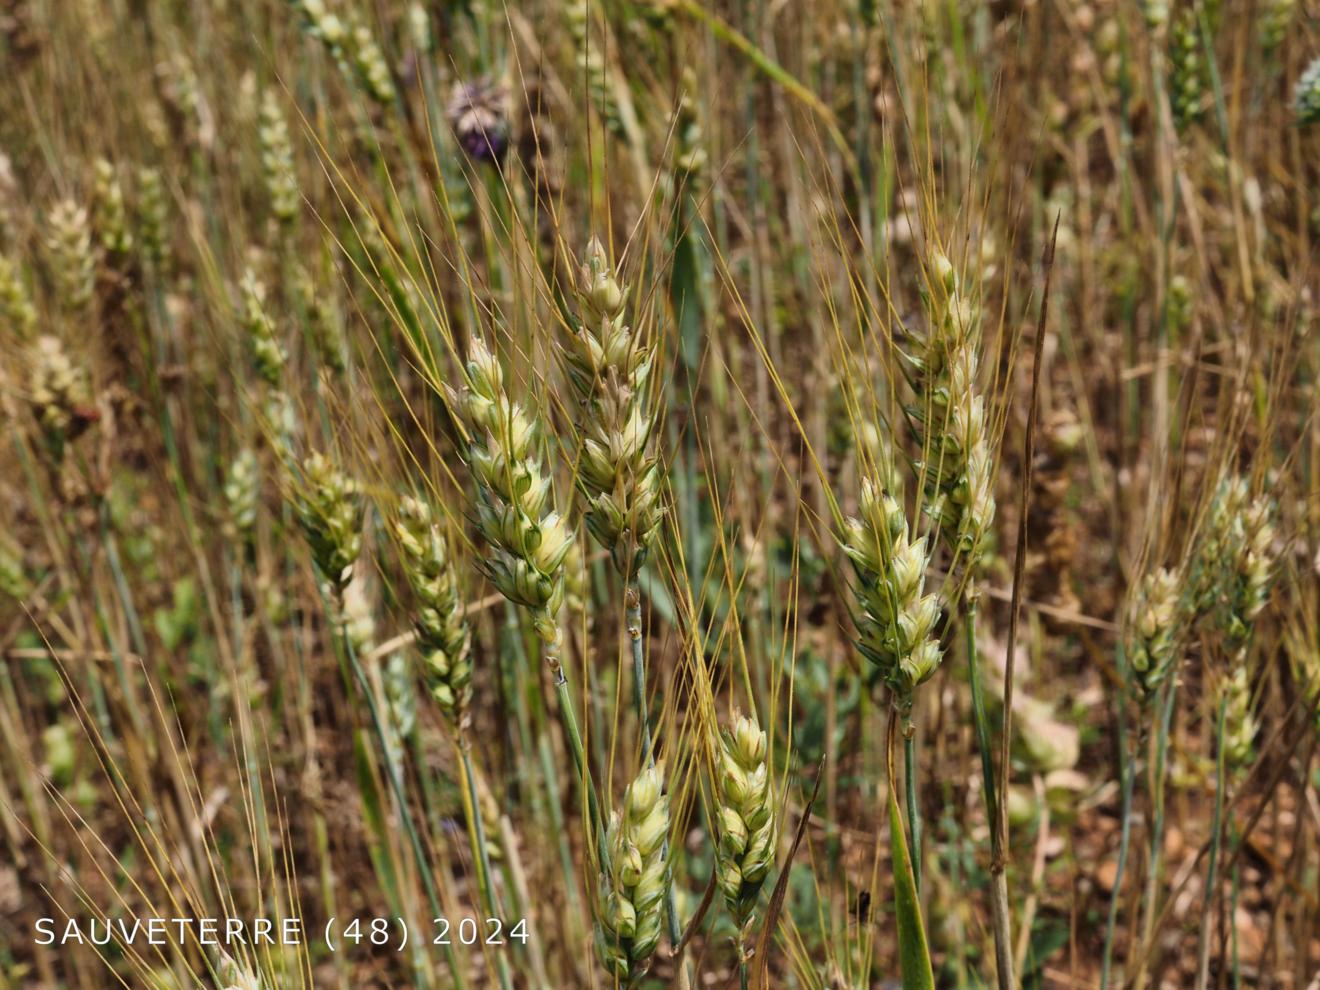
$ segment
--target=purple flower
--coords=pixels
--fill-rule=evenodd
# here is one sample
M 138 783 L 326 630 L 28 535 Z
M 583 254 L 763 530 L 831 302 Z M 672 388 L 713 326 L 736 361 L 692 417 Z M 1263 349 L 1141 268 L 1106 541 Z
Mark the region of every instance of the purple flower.
M 500 162 L 507 152 L 509 143 L 509 130 L 502 89 L 486 80 L 479 80 L 472 83 L 461 83 L 456 86 L 447 107 L 447 117 L 462 149 L 468 156 L 477 161 Z

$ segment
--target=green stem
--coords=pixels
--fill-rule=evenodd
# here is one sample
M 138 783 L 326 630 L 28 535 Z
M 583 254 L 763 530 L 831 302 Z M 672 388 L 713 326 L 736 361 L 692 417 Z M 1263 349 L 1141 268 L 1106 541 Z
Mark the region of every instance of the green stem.
M 1227 701 L 1226 695 L 1220 701 L 1216 725 L 1216 789 L 1212 823 L 1212 836 L 1198 939 L 1197 990 L 1204 990 L 1208 985 L 1210 949 L 1209 921 L 1217 886 L 1218 859 L 1220 854 L 1225 781 L 1225 764 L 1224 741 Z
M 1235 853 L 1231 873 L 1231 890 L 1228 917 L 1233 920 L 1230 924 L 1231 954 L 1231 973 L 1233 990 L 1241 990 L 1241 972 L 1237 926 L 1235 922 L 1240 891 L 1240 869 L 1236 855 L 1237 847 L 1241 838 L 1237 832 L 1236 826 L 1230 822 L 1230 846 Z
M 1127 731 L 1125 706 L 1128 688 L 1125 654 L 1121 645 L 1118 649 L 1118 663 L 1123 692 L 1117 703 L 1117 743 L 1121 792 L 1121 833 L 1115 877 L 1111 894 L 1102 960 L 1099 990 L 1108 990 L 1113 947 L 1122 882 L 1130 848 L 1132 809 L 1135 776 L 1127 744 Z
M 596 835 L 596 841 L 604 859 L 605 832 L 595 787 L 585 755 L 584 747 L 566 677 L 559 659 L 547 650 L 546 662 L 554 675 L 560 710 L 560 716 L 579 779 L 586 792 L 590 824 Z
M 648 767 L 654 764 L 653 742 L 647 708 L 644 658 L 643 653 L 640 593 L 636 583 L 629 583 L 625 592 L 627 630 L 630 640 L 633 671 L 634 698 L 638 716 L 643 746 L 642 750 L 644 761 Z
M 993 820 L 997 805 L 992 753 L 989 729 L 977 659 L 976 627 L 977 605 L 973 602 L 968 604 L 965 619 L 966 648 L 969 680 L 972 698 L 974 726 L 981 759 L 984 790 L 988 817 Z M 995 830 L 991 829 L 992 844 L 997 841 Z
M 634 695 L 642 737 L 644 762 L 648 768 L 654 765 L 654 750 L 647 709 L 645 682 L 645 668 L 643 651 L 640 591 L 636 583 L 630 582 L 625 590 L 626 618 L 631 647 L 633 669 Z M 671 944 L 676 947 L 681 942 L 682 930 L 678 913 L 677 898 L 671 871 L 666 888 L 666 918 Z M 686 958 L 682 965 L 683 978 L 688 986 L 693 986 L 694 974 Z M 668 842 L 666 838 L 663 854 L 665 861 L 669 863 Z
M 912 851 L 913 874 L 917 891 L 920 895 L 922 875 L 921 877 L 922 820 L 918 797 L 915 730 L 911 723 L 905 727 L 904 742 L 904 756 L 907 811 Z
M 999 990 L 1012 990 L 1014 983 L 1010 912 L 1004 854 L 999 828 L 992 827 L 998 816 L 998 802 L 1003 796 L 997 794 L 994 779 L 994 768 L 989 727 L 979 675 L 976 635 L 977 599 L 976 588 L 969 588 L 965 622 L 969 676 L 972 696 L 974 722 L 981 759 L 988 820 L 991 824 L 991 896 L 992 920 Z
M 98 501 L 97 514 L 101 538 L 117 595 L 127 622 L 133 647 L 137 652 L 140 664 L 145 664 L 148 654 L 143 630 L 122 565 L 116 542 L 112 531 L 108 501 L 103 498 Z M 106 631 L 107 640 L 111 644 L 115 667 L 133 724 L 139 733 L 146 733 L 144 723 L 121 651 L 114 647 L 114 639 L 107 625 Z
M 574 866 L 564 819 L 550 738 L 545 729 L 543 696 L 529 660 L 525 642 L 520 630 L 517 607 L 509 602 L 503 632 L 503 648 L 510 652 L 514 660 L 508 673 L 510 681 L 508 693 L 514 700 L 522 752 L 536 751 L 544 792 L 535 789 L 534 775 L 530 768 L 523 771 L 526 787 L 533 794 L 539 817 L 541 812 L 547 812 L 552 835 L 556 838 L 568 910 L 576 932 L 581 933 L 582 906 L 577 887 L 578 872 Z M 509 753 L 520 751 L 518 746 L 509 746 Z M 510 775 L 514 774 L 517 768 L 509 767 Z
M 841 154 L 851 175 L 857 176 L 858 168 L 854 153 L 839 128 L 833 111 L 813 92 L 727 22 L 695 0 L 682 0 L 680 9 L 706 25 L 715 37 L 736 49 L 758 69 L 817 116 Z
M 458 741 L 464 785 L 463 798 L 464 811 L 478 877 L 478 886 L 484 907 L 494 917 L 500 917 L 502 912 L 497 902 L 491 878 L 491 869 L 486 835 L 478 797 L 469 744 L 465 734 L 460 733 Z M 497 972 L 501 990 L 511 990 L 512 984 L 507 959 L 503 953 L 497 951 L 495 957 Z
M 375 734 L 382 754 L 387 776 L 399 807 L 399 813 L 414 854 L 429 903 L 436 916 L 443 915 L 433 873 L 415 824 L 397 768 L 389 757 L 388 736 L 373 692 L 348 634 L 346 626 L 341 624 L 339 639 L 359 688 L 366 701 Z M 461 990 L 466 984 L 454 947 L 450 944 L 445 948 L 447 962 L 456 986 Z M 339 609 L 335 602 L 330 605 L 338 616 Z
M 1164 818 L 1164 774 L 1167 755 L 1169 729 L 1177 685 L 1177 680 L 1172 678 L 1166 689 L 1165 699 L 1157 729 L 1155 757 L 1150 767 L 1150 786 L 1152 806 L 1152 816 L 1148 866 L 1143 901 L 1144 914 L 1140 941 L 1135 947 L 1139 960 L 1135 983 L 1136 990 L 1143 990 L 1146 984 L 1151 954 L 1149 950 L 1154 933 Z

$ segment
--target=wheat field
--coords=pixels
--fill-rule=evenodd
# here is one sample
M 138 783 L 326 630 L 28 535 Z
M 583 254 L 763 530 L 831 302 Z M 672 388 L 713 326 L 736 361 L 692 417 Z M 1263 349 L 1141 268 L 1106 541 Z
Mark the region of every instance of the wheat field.
M 552 988 L 1320 990 L 1320 279 L 1320 7 L 1310 0 L 412 0 L 0 0 L 0 989 Z

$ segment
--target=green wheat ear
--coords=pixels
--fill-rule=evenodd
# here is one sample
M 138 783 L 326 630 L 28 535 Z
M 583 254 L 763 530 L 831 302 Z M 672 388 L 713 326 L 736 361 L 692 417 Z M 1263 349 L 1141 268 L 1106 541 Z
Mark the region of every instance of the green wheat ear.
M 11 339 L 23 341 L 30 340 L 37 324 L 37 314 L 18 264 L 7 257 L 0 255 L 0 329 L 13 335 Z
M 563 350 L 565 367 L 576 401 L 576 425 L 582 441 L 576 481 L 587 504 L 585 523 L 597 542 L 610 553 L 615 566 L 628 582 L 636 578 L 662 520 L 660 463 L 652 440 L 659 413 L 654 407 L 651 376 L 654 364 L 654 348 L 641 340 L 624 321 L 626 294 L 598 238 L 588 244 L 579 279 L 580 323 L 568 333 Z
M 103 157 L 94 163 L 93 200 L 95 228 L 100 246 L 109 260 L 116 264 L 120 263 L 129 253 L 133 246 L 133 238 L 129 228 L 123 188 L 114 165 Z
M 300 194 L 289 130 L 275 91 L 267 90 L 262 97 L 259 114 L 258 135 L 262 168 L 272 215 L 282 224 L 291 224 L 299 214 Z
M 716 870 L 719 888 L 738 927 L 744 930 L 752 919 L 760 891 L 774 863 L 778 836 L 773 797 L 767 762 L 767 735 L 750 717 L 739 715 L 731 729 L 722 730 L 719 760 L 720 826 Z
M 240 284 L 242 326 L 248 337 L 254 368 L 263 381 L 274 390 L 280 387 L 287 356 L 277 334 L 274 322 L 266 307 L 266 288 L 253 271 L 247 269 Z
M 72 360 L 61 339 L 52 335 L 40 335 L 28 349 L 28 368 L 31 383 L 28 401 L 46 442 L 57 462 L 62 458 L 66 443 L 74 435 L 81 409 L 91 403 L 89 380 L 86 368 Z
M 317 452 L 303 462 L 299 495 L 296 507 L 298 517 L 318 572 L 335 604 L 342 604 L 344 592 L 352 579 L 354 566 L 360 553 L 365 506 L 357 483 L 337 468 L 327 456 Z
M 1224 730 L 1223 747 L 1226 764 L 1233 773 L 1240 773 L 1251 761 L 1257 729 L 1257 723 L 1251 708 L 1251 691 L 1248 668 L 1244 657 L 1240 657 L 1233 665 L 1227 676 L 1221 680 L 1218 691 L 1224 704 Z
M 138 171 L 137 184 L 136 222 L 144 265 L 159 271 L 165 267 L 169 257 L 168 236 L 166 230 L 168 219 L 168 208 L 163 180 L 158 169 L 151 167 L 143 167 Z
M 853 588 L 858 610 L 856 621 L 859 632 L 858 648 L 871 663 L 875 664 L 901 709 L 910 711 L 914 690 L 933 675 L 943 656 L 934 630 L 940 611 L 938 595 L 924 592 L 926 571 L 931 558 L 926 538 L 911 539 L 905 510 L 895 499 L 868 479 L 863 482 L 859 509 L 861 517 L 847 520 L 839 543 L 853 565 L 855 577 Z
M 1309 64 L 1298 79 L 1293 95 L 1293 111 L 1298 125 L 1308 125 L 1320 120 L 1320 56 L 1316 56 Z
M 414 624 L 427 690 L 450 723 L 461 730 L 466 729 L 469 719 L 468 710 L 472 694 L 472 667 L 470 657 L 470 634 L 464 615 L 464 607 L 447 542 L 428 505 L 415 498 L 407 497 L 401 502 L 394 528 L 402 553 L 404 569 L 417 601 Z
M 668 799 L 664 792 L 662 763 L 644 769 L 626 790 L 622 811 L 612 811 L 603 848 L 603 860 L 597 900 L 597 949 L 605 967 L 624 987 L 634 987 L 649 968 L 649 960 L 659 943 L 669 882 L 665 851 L 669 825 Z
M 1192 596 L 1197 617 L 1212 620 L 1233 651 L 1243 649 L 1249 641 L 1254 623 L 1267 602 L 1273 581 L 1276 531 L 1273 522 L 1274 507 L 1266 496 L 1251 497 L 1249 481 L 1234 474 L 1224 478 L 1217 487 L 1202 528 L 1204 533 L 1194 562 Z
M 1289 25 L 1296 11 L 1298 0 L 1262 0 L 1257 9 L 1257 33 L 1261 47 L 1267 59 L 1272 58 L 1277 52 L 1286 37 Z
M 63 307 L 75 313 L 86 308 L 92 300 L 95 284 L 95 260 L 92 248 L 91 230 L 86 209 L 68 198 L 57 203 L 51 210 L 47 219 L 46 243 L 53 276 Z
M 988 542 L 996 508 L 993 492 L 993 458 L 989 444 L 985 403 L 978 384 L 981 308 L 967 282 L 943 252 L 936 252 L 931 264 L 931 284 L 924 294 L 929 326 L 921 349 L 910 357 L 917 373 L 918 403 L 909 412 L 921 431 L 923 459 L 917 466 L 926 486 L 927 510 L 936 518 L 945 537 L 974 566 L 978 564 Z
M 1169 43 L 1169 97 L 1175 128 L 1181 133 L 1199 119 L 1204 109 L 1206 67 L 1203 60 L 1197 15 L 1191 8 L 1184 8 L 1175 19 L 1170 32 Z
M 242 448 L 230 463 L 222 489 L 228 512 L 228 522 L 233 536 L 242 542 L 244 546 L 250 546 L 253 538 L 260 499 L 260 474 L 256 453 L 250 448 Z
M 1160 568 L 1143 578 L 1135 603 L 1132 641 L 1127 649 L 1137 695 L 1144 701 L 1151 700 L 1174 668 L 1178 636 L 1185 618 L 1182 603 L 1182 577 L 1177 569 Z
M 258 973 L 251 970 L 223 952 L 220 961 L 216 969 L 216 974 L 221 990 L 266 990 L 266 985 Z
M 473 339 L 466 369 L 467 384 L 461 393 L 447 389 L 451 406 L 462 418 L 468 437 L 463 453 L 477 481 L 480 493 L 477 509 L 479 532 L 492 551 L 482 565 L 487 576 L 505 598 L 530 610 L 538 634 L 547 647 L 556 648 L 562 638 L 557 617 L 565 598 L 564 563 L 572 547 L 573 534 L 565 519 L 553 508 L 552 483 L 537 449 L 539 427 L 507 391 L 499 361 L 480 338 Z

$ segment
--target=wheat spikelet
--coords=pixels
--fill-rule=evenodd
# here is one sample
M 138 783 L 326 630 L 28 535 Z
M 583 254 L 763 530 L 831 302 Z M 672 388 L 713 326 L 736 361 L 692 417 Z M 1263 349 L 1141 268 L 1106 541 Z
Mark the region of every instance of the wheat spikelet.
M 252 544 L 260 498 L 260 474 L 255 452 L 249 448 L 242 448 L 230 463 L 223 486 L 223 493 L 228 511 L 228 523 L 234 536 L 246 546 Z
M 367 94 L 381 106 L 390 106 L 395 100 L 395 88 L 387 62 L 369 27 L 359 17 L 354 17 L 350 23 L 349 38 L 353 64 L 360 82 Z
M 217 967 L 216 972 L 221 990 L 266 990 L 265 982 L 259 974 L 222 952 L 220 961 Z
M 598 543 L 609 551 L 617 569 L 629 582 L 637 576 L 662 519 L 660 465 L 651 441 L 658 415 L 651 402 L 654 353 L 624 322 L 625 290 L 619 283 L 600 241 L 591 239 L 580 274 L 579 295 L 582 321 L 568 334 L 564 349 L 564 363 L 577 403 L 577 427 L 582 441 L 576 479 L 587 505 L 584 521 Z
M 23 279 L 20 267 L 8 257 L 0 255 L 0 326 L 15 339 L 25 341 L 31 338 L 37 322 L 37 314 Z
M 86 368 L 72 361 L 60 338 L 50 335 L 40 335 L 30 346 L 28 363 L 30 382 L 29 402 L 48 446 L 58 461 L 62 457 L 66 442 L 78 432 L 91 398 Z
M 472 668 L 469 655 L 470 635 L 464 615 L 463 603 L 446 540 L 428 505 L 416 498 L 408 497 L 401 502 L 394 530 L 403 555 L 404 569 L 417 601 L 414 625 L 427 689 L 444 715 L 455 727 L 466 730 L 469 721 L 468 708 L 472 693 Z
M 1183 8 L 1173 23 L 1169 40 L 1169 99 L 1176 129 L 1181 132 L 1200 118 L 1203 109 L 1205 68 L 1203 62 L 1196 12 L 1189 8 Z
M 720 834 L 716 852 L 716 869 L 719 888 L 739 930 L 745 929 L 752 918 L 760 890 L 774 863 L 777 837 L 777 828 L 767 760 L 767 735 L 751 718 L 739 715 L 731 729 L 722 730 L 719 760 Z
M 292 6 L 300 13 L 304 29 L 309 36 L 319 41 L 350 79 L 356 79 L 370 98 L 382 105 L 391 105 L 395 99 L 395 89 L 388 65 L 369 27 L 355 14 L 344 17 L 330 11 L 324 0 L 292 0 Z
M 158 269 L 163 268 L 168 258 L 168 238 L 166 232 L 168 211 L 163 182 L 159 170 L 153 167 L 143 167 L 138 171 L 136 221 L 144 260 L 148 265 Z
M 1227 676 L 1220 681 L 1219 689 L 1224 705 L 1224 729 L 1223 748 L 1226 763 L 1231 770 L 1239 773 L 1251 762 L 1257 726 L 1251 707 L 1251 693 L 1247 666 L 1243 657 L 1235 663 Z
M 296 510 L 315 565 L 334 604 L 342 604 L 344 593 L 352 579 L 354 567 L 361 549 L 361 534 L 365 508 L 357 483 L 340 471 L 323 453 L 312 453 L 303 463 Z
M 1262 0 L 1258 8 L 1257 21 L 1257 34 L 1266 59 L 1273 57 L 1286 38 L 1289 25 L 1296 11 L 1297 0 Z
M 665 853 L 669 821 L 668 799 L 664 792 L 662 764 L 645 768 L 625 791 L 622 811 L 612 811 L 604 843 L 602 868 L 597 899 L 597 949 L 607 970 L 624 987 L 633 987 L 645 973 L 660 939 L 665 901 L 669 883 Z
M 860 518 L 848 518 L 839 543 L 852 563 L 855 575 L 853 590 L 859 609 L 856 619 L 860 636 L 857 647 L 877 668 L 901 709 L 910 709 L 914 690 L 934 673 L 943 655 L 933 632 L 940 609 L 937 595 L 924 593 L 925 574 L 930 558 L 925 537 L 910 538 L 907 517 L 901 505 L 869 479 L 864 479 L 859 507 Z
M 1248 481 L 1240 476 L 1226 476 L 1218 485 L 1206 516 L 1194 568 L 1193 596 L 1198 617 L 1212 619 L 1234 650 L 1243 648 L 1249 640 L 1253 623 L 1266 604 L 1272 582 L 1275 532 L 1272 520 L 1273 508 L 1265 496 L 1251 497 Z
M 347 348 L 343 324 L 331 294 L 324 286 L 319 285 L 308 270 L 299 263 L 294 278 L 294 283 L 300 304 L 305 314 L 305 323 L 309 332 L 310 341 L 321 365 L 337 375 L 342 375 L 347 369 Z
M 405 745 L 415 729 L 417 709 L 411 669 L 403 653 L 395 652 L 390 654 L 382 668 L 383 703 L 382 708 L 386 716 L 388 757 L 397 768 L 402 765 L 405 753 Z
M 1308 125 L 1320 120 L 1320 56 L 1316 56 L 1308 65 L 1297 80 L 1293 95 L 1293 111 L 1298 125 Z
M 91 303 L 95 282 L 95 263 L 87 211 L 72 200 L 66 198 L 55 205 L 48 216 L 46 245 L 50 256 L 52 271 L 62 305 L 72 311 L 82 310 Z
M 134 243 L 128 224 L 123 188 L 114 165 L 106 159 L 97 159 L 94 165 L 93 194 L 93 219 L 100 246 L 110 260 L 117 263 L 128 255 Z
M 300 195 L 289 130 L 275 92 L 268 89 L 262 96 L 259 114 L 258 135 L 262 168 L 272 215 L 282 224 L 292 223 L 298 217 Z
M 925 482 L 928 510 L 939 522 L 941 531 L 970 564 L 978 564 L 996 512 L 992 477 L 993 459 L 989 446 L 984 398 L 977 389 L 980 307 L 947 257 L 938 252 L 933 260 L 931 284 L 925 296 L 929 324 L 922 352 L 914 357 L 920 402 L 910 412 L 922 430 L 923 460 L 916 465 Z
M 487 576 L 504 597 L 529 609 L 541 641 L 553 649 L 562 639 L 557 618 L 565 597 L 563 566 L 574 539 L 565 519 L 553 508 L 551 481 L 537 449 L 539 431 L 536 423 L 506 389 L 498 359 L 479 338 L 474 338 L 466 368 L 466 386 L 461 394 L 448 390 L 452 407 L 464 418 L 469 438 L 463 453 L 479 485 L 478 526 L 493 553 L 482 563 Z
M 1183 617 L 1181 574 L 1175 569 L 1160 568 L 1145 576 L 1133 607 L 1132 634 L 1128 648 L 1130 665 L 1138 694 L 1144 701 L 1152 698 L 1174 668 L 1179 634 Z
M 264 285 L 249 268 L 245 273 L 240 284 L 241 304 L 241 324 L 247 335 L 255 369 L 263 381 L 274 390 L 280 387 L 284 368 L 287 358 L 283 347 L 279 341 L 274 324 L 265 306 L 266 290 Z
M 300 13 L 304 29 L 309 36 L 319 41 L 336 60 L 342 61 L 343 51 L 348 39 L 348 28 L 342 19 L 329 10 L 324 0 L 291 0 L 293 7 Z

